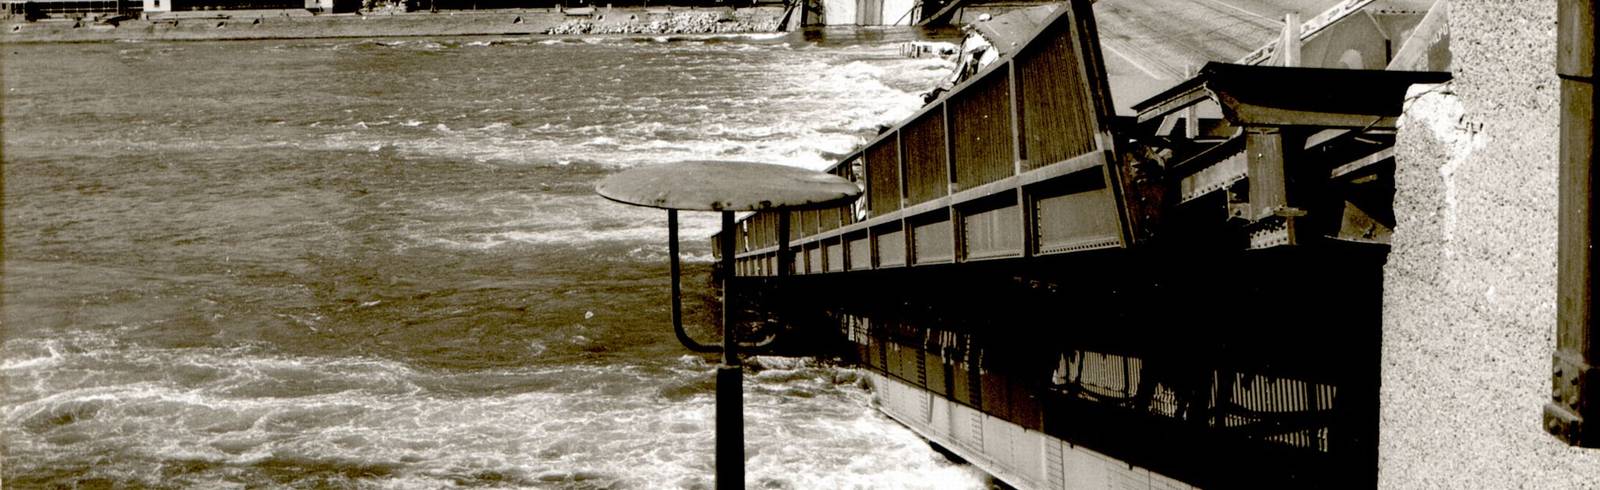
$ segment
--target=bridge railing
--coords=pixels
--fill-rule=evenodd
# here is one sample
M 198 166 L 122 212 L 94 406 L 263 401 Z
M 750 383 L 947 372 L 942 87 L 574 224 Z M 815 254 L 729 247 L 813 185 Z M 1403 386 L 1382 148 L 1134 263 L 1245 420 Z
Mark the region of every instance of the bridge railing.
M 1058 10 L 1027 44 L 998 59 L 897 126 L 882 133 L 827 171 L 855 180 L 866 190 L 859 201 L 835 208 L 790 212 L 790 247 L 797 256 L 792 270 L 798 274 L 829 273 L 1009 258 L 1125 246 L 1128 241 L 1121 209 L 1116 203 L 1117 175 L 1107 167 L 1113 153 L 1109 128 L 1109 97 L 1088 2 L 1078 0 Z M 776 268 L 766 266 L 780 251 L 777 235 L 761 232 L 739 243 L 740 275 L 776 275 Z M 757 212 L 743 219 L 761 231 L 773 225 L 775 212 Z

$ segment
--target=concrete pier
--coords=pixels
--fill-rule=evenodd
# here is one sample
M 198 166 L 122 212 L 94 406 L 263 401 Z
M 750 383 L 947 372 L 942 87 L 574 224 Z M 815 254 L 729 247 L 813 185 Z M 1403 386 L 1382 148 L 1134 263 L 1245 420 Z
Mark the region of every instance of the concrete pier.
M 1454 82 L 1441 87 L 1414 89 L 1414 99 L 1398 136 L 1395 208 L 1397 224 L 1385 273 L 1380 436 L 1380 486 L 1387 488 L 1600 488 L 1600 450 L 1572 448 L 1541 427 L 1541 408 L 1551 397 L 1551 360 L 1556 341 L 1558 127 L 1560 95 L 1556 66 L 1557 1 L 1471 1 L 1448 2 Z

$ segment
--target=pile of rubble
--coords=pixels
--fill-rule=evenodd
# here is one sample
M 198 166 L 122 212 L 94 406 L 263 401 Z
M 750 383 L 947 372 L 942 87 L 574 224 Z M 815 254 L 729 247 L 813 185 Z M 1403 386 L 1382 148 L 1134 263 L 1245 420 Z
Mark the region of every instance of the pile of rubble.
M 638 15 L 619 12 L 613 15 L 621 18 L 611 18 L 597 12 L 592 18 L 568 20 L 547 30 L 546 34 L 561 35 L 584 34 L 686 34 L 772 32 L 777 32 L 779 19 L 768 16 L 741 18 L 726 10 L 712 11 L 676 12 L 668 14 L 650 14 L 642 18 Z

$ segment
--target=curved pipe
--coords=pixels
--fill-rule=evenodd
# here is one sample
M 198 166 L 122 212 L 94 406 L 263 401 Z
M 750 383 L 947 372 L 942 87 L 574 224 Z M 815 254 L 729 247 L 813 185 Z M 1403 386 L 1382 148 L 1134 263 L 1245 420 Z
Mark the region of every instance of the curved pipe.
M 693 352 L 706 353 L 720 353 L 724 351 L 720 346 L 703 344 L 691 338 L 683 326 L 682 317 L 680 273 L 680 250 L 678 236 L 678 223 L 677 210 L 669 209 L 668 214 L 670 267 L 672 319 L 675 337 L 682 345 Z M 775 337 L 769 337 L 761 342 L 752 344 L 740 343 L 740 347 L 746 349 L 762 349 L 775 342 Z M 724 229 L 724 237 L 732 237 L 732 229 Z M 724 272 L 729 275 L 730 282 L 733 271 L 729 270 Z M 724 284 L 724 294 L 727 294 L 728 285 Z
M 679 247 L 677 210 L 669 209 L 668 214 L 670 268 L 672 319 L 675 336 L 680 343 L 693 352 L 708 353 L 719 353 L 723 351 L 719 346 L 702 344 L 690 337 L 682 325 L 682 318 Z

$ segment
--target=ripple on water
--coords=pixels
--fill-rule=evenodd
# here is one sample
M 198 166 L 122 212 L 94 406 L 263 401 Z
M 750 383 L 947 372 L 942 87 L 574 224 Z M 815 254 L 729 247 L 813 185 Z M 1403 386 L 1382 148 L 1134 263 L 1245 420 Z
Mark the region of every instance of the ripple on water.
M 14 46 L 7 48 L 6 159 L 6 326 L 0 349 L 7 483 L 17 486 L 480 487 L 611 488 L 707 487 L 711 484 L 712 366 L 698 356 L 684 356 L 665 327 L 664 213 L 612 204 L 591 195 L 593 182 L 621 168 L 698 159 L 757 160 L 820 168 L 921 106 L 917 93 L 942 75 L 935 61 L 898 59 L 893 43 L 853 40 L 802 41 L 774 36 L 669 36 L 663 39 L 376 39 Z M 912 434 L 869 408 L 855 372 L 798 361 L 755 359 L 746 394 L 750 485 L 768 488 L 978 488 L 983 482 L 972 470 L 946 462 Z M 718 227 L 713 214 L 683 216 L 692 325 L 713 326 L 706 237 Z

